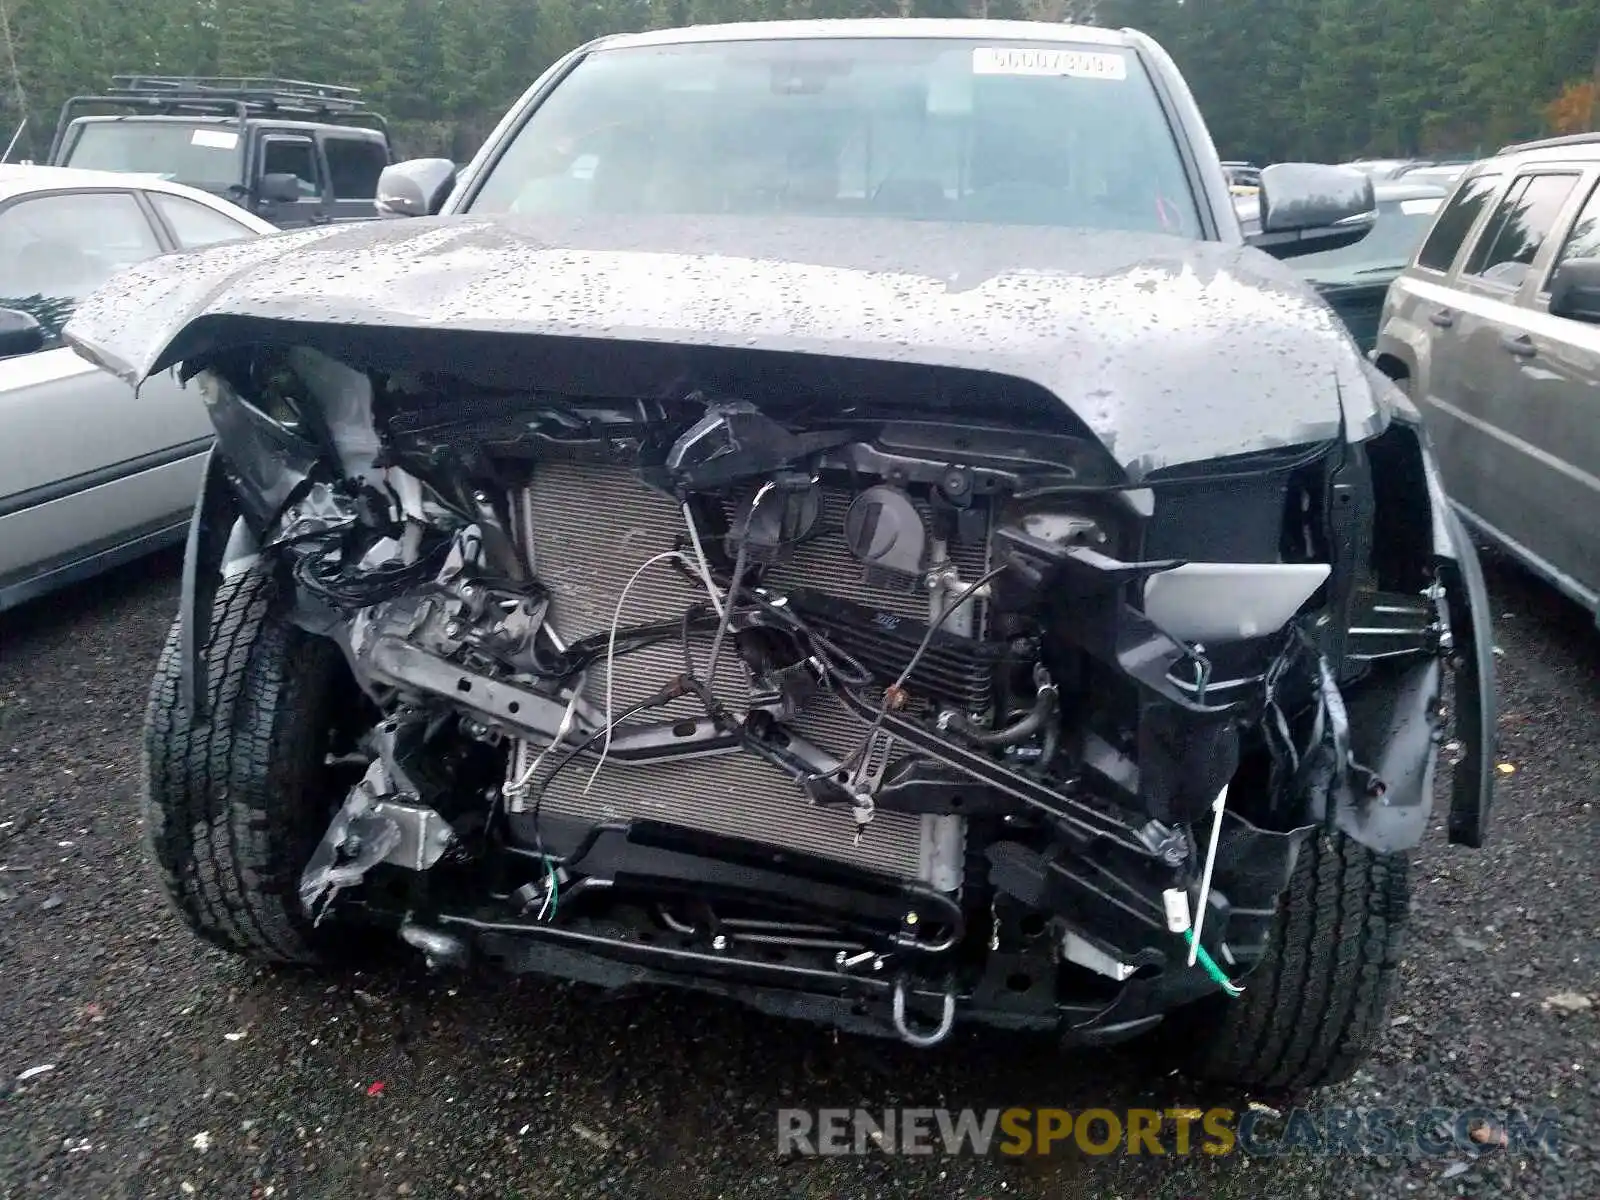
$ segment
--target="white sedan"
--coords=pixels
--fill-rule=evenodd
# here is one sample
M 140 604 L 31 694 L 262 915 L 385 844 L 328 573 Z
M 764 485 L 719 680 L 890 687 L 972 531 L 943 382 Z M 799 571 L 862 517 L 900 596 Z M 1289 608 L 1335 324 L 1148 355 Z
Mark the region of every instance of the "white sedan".
M 184 538 L 213 430 L 196 391 L 180 387 L 170 372 L 146 382 L 136 402 L 129 386 L 85 361 L 60 341 L 60 331 L 76 304 L 122 267 L 171 251 L 192 249 L 276 232 L 268 222 L 202 192 L 154 177 L 46 167 L 0 165 L 0 610 Z

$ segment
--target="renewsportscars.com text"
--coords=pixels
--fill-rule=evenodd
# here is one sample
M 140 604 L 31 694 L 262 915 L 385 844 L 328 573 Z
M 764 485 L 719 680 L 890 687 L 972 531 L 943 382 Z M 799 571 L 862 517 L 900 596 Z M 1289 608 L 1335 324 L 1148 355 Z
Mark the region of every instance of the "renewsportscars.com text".
M 778 1153 L 787 1156 L 850 1155 L 1046 1155 L 1071 1149 L 1090 1155 L 1186 1156 L 1190 1154 L 1272 1156 L 1296 1153 L 1319 1155 L 1385 1155 L 1408 1151 L 1431 1157 L 1498 1151 L 1556 1153 L 1560 1114 L 1551 1109 L 1535 1115 L 1503 1110 L 1430 1108 L 1403 1112 L 1391 1109 L 1291 1109 L 1281 1114 L 1269 1109 L 1187 1108 L 1110 1110 L 1013 1107 L 1005 1109 L 906 1108 L 878 1110 L 835 1108 L 778 1110 L 777 1126 Z

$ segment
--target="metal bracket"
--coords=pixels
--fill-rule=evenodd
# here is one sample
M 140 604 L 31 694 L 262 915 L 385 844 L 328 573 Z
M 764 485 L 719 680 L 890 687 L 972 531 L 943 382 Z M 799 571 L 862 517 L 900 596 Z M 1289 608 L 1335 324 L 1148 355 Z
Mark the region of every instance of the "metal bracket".
M 300 879 L 299 892 L 302 908 L 317 924 L 324 918 L 338 892 L 359 885 L 372 868 L 383 862 L 419 871 L 432 868 L 455 841 L 454 829 L 437 811 L 428 806 L 394 797 L 408 782 L 394 759 L 392 731 L 361 781 L 351 791 L 309 859 Z

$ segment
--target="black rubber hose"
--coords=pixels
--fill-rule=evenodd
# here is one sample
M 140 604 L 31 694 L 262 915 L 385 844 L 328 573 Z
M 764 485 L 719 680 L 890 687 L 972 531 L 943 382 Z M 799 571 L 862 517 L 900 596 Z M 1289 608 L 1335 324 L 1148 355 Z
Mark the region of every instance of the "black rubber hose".
M 1056 689 L 1050 685 L 1040 688 L 1032 709 L 1013 724 L 993 730 L 983 730 L 973 725 L 958 713 L 951 713 L 945 724 L 946 730 L 976 745 L 990 747 L 1014 745 L 1023 742 L 1040 731 L 1055 711 Z

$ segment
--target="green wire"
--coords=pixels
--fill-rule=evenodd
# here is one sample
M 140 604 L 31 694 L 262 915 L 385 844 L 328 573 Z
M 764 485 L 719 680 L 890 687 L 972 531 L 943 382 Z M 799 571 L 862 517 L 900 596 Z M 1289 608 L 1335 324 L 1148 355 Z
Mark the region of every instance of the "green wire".
M 553 922 L 558 909 L 559 899 L 558 877 L 552 860 L 547 857 L 546 863 L 549 879 L 549 883 L 551 894 L 551 906 L 549 918 Z
M 1202 944 L 1197 947 L 1197 960 L 1211 979 L 1215 982 L 1231 997 L 1237 997 L 1243 992 L 1243 987 L 1232 982 L 1212 958 Z M 1195 947 L 1193 928 L 1184 931 L 1184 941 L 1192 947 Z

